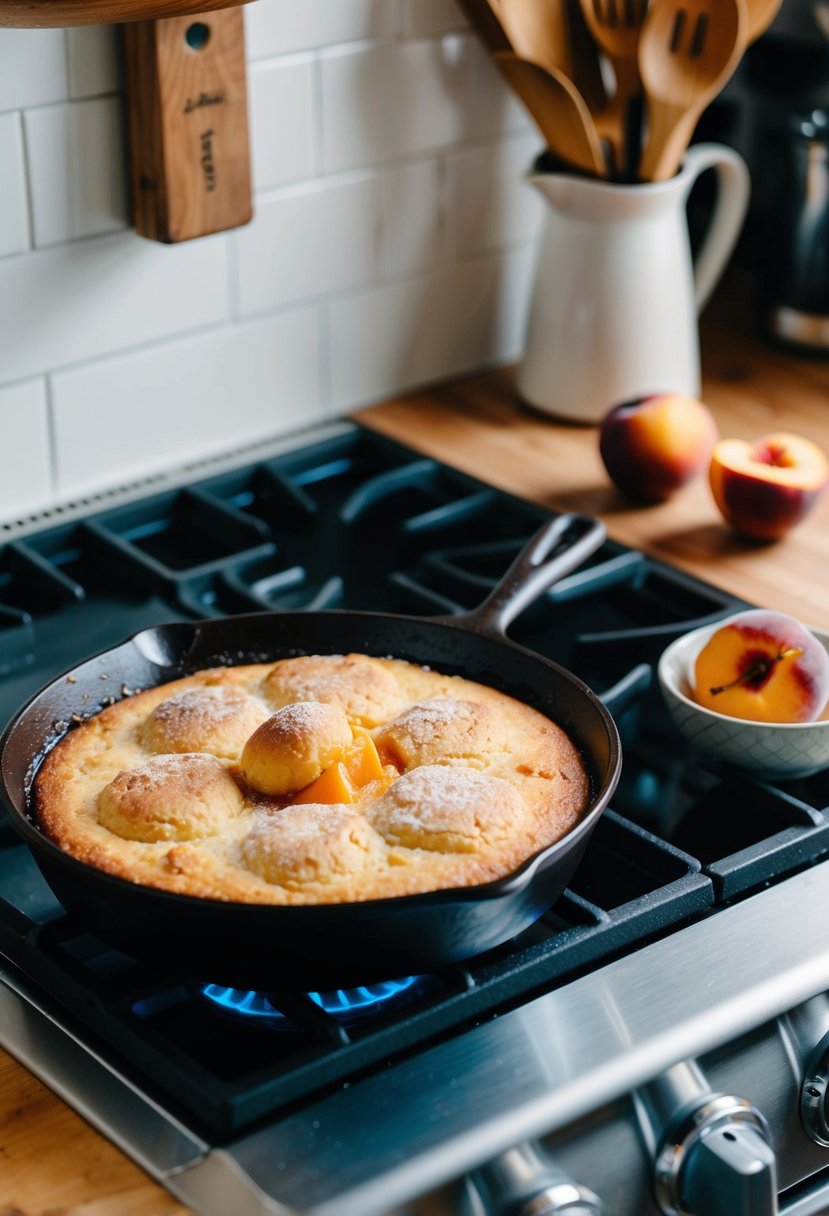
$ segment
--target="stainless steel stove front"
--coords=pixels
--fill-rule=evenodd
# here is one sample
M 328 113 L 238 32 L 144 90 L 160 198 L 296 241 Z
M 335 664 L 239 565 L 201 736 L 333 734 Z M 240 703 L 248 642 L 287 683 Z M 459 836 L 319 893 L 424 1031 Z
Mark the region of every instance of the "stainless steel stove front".
M 669 1136 L 696 1111 L 694 1089 L 701 1075 L 712 1093 L 741 1100 L 758 1111 L 774 1151 L 781 1213 L 808 1216 L 829 1210 L 829 1152 L 808 1113 L 819 1095 L 829 1027 L 829 953 L 829 863 L 812 868 L 582 978 L 342 1089 L 223 1147 L 211 1147 L 74 1038 L 45 1000 L 35 998 L 9 967 L 0 992 L 0 1037 L 5 1047 L 202 1216 L 382 1216 L 404 1213 L 420 1216 L 503 1216 L 601 1213 L 605 1216 L 659 1216 L 654 1195 L 654 1157 L 658 1154 L 659 1120 Z M 762 1205 L 750 1180 L 716 1186 L 697 1174 L 689 1191 L 707 1196 L 704 1208 L 676 1207 L 695 1216 L 769 1216 L 778 1206 Z M 521 1144 L 517 1168 L 527 1173 L 526 1195 L 493 1194 L 479 1181 L 505 1178 L 514 1164 L 502 1156 Z M 545 1180 L 532 1176 L 539 1160 L 563 1180 L 538 1202 Z M 726 1122 L 717 1128 L 729 1153 L 736 1141 Z M 497 1166 L 474 1185 L 469 1176 L 493 1160 Z M 665 1110 L 665 1094 L 677 1093 L 677 1110 Z M 693 1059 L 685 1072 L 673 1066 Z

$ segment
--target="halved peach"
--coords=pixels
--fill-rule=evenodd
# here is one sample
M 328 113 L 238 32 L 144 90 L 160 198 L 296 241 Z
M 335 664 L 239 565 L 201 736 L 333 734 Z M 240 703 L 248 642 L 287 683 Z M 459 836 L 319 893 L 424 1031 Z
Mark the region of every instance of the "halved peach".
M 750 610 L 734 616 L 712 635 L 696 659 L 694 698 L 703 707 L 736 718 L 778 723 L 812 722 L 820 716 L 829 698 L 829 654 L 806 628 L 787 614 L 766 610 Z
M 785 431 L 764 436 L 753 443 L 735 439 L 722 440 L 714 449 L 710 466 L 710 484 L 716 502 L 725 519 L 739 532 L 749 537 L 766 540 L 779 539 L 809 513 L 829 484 L 829 463 L 820 448 L 809 439 Z

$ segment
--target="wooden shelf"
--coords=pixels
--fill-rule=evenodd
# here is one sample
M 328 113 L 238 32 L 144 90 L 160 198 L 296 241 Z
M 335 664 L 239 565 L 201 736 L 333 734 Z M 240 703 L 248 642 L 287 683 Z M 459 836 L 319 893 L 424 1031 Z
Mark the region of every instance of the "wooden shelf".
M 249 0 L 0 0 L 0 27 L 37 28 L 122 23 L 140 20 L 165 18 L 200 14 L 223 8 L 235 7 Z

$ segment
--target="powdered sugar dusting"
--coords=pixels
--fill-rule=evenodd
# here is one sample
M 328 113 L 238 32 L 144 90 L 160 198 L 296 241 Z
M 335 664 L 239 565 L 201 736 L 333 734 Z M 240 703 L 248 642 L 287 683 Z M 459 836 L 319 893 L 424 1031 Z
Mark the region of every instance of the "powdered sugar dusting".
M 177 753 L 175 754 L 164 754 L 153 757 L 131 771 L 133 775 L 158 779 L 165 779 L 183 776 L 195 770 L 202 769 L 216 770 L 225 768 L 220 761 L 213 757 L 204 753 Z
M 165 724 L 178 719 L 195 719 L 209 726 L 218 726 L 233 718 L 241 711 L 255 706 L 255 702 L 246 694 L 237 690 L 212 687 L 205 687 L 184 691 L 162 702 L 156 707 L 151 716 L 155 720 Z
M 272 716 L 282 722 L 293 724 L 301 727 L 314 729 L 321 724 L 330 721 L 333 711 L 332 707 L 317 701 L 299 701 L 284 707 Z
M 381 800 L 387 809 L 392 809 L 396 827 L 421 829 L 426 825 L 450 830 L 454 827 L 460 829 L 470 817 L 477 823 L 481 815 L 498 819 L 509 817 L 521 810 L 523 804 L 517 791 L 503 779 L 470 769 L 437 765 L 420 767 L 400 777 Z
M 439 730 L 458 723 L 477 723 L 483 708 L 481 703 L 456 699 L 451 697 L 444 697 L 417 703 L 400 715 L 397 722 L 405 726 L 415 739 L 419 740 L 429 737 Z
M 354 811 L 342 804 L 304 804 L 300 806 L 289 806 L 276 812 L 259 817 L 250 834 L 251 840 L 265 840 L 271 838 L 286 846 L 313 836 L 327 836 L 337 834 L 344 828 L 361 819 Z

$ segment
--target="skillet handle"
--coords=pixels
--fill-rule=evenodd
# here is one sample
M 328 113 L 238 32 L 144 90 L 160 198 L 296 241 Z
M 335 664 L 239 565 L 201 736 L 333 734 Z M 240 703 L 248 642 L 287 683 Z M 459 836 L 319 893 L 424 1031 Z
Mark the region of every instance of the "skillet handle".
M 478 607 L 469 613 L 450 618 L 452 622 L 482 634 L 503 637 L 512 622 L 542 594 L 558 581 L 575 570 L 602 545 L 606 537 L 604 525 L 598 520 L 578 514 L 563 514 L 545 524 L 520 553 L 496 587 Z M 550 558 L 546 556 L 563 544 L 567 547 Z

